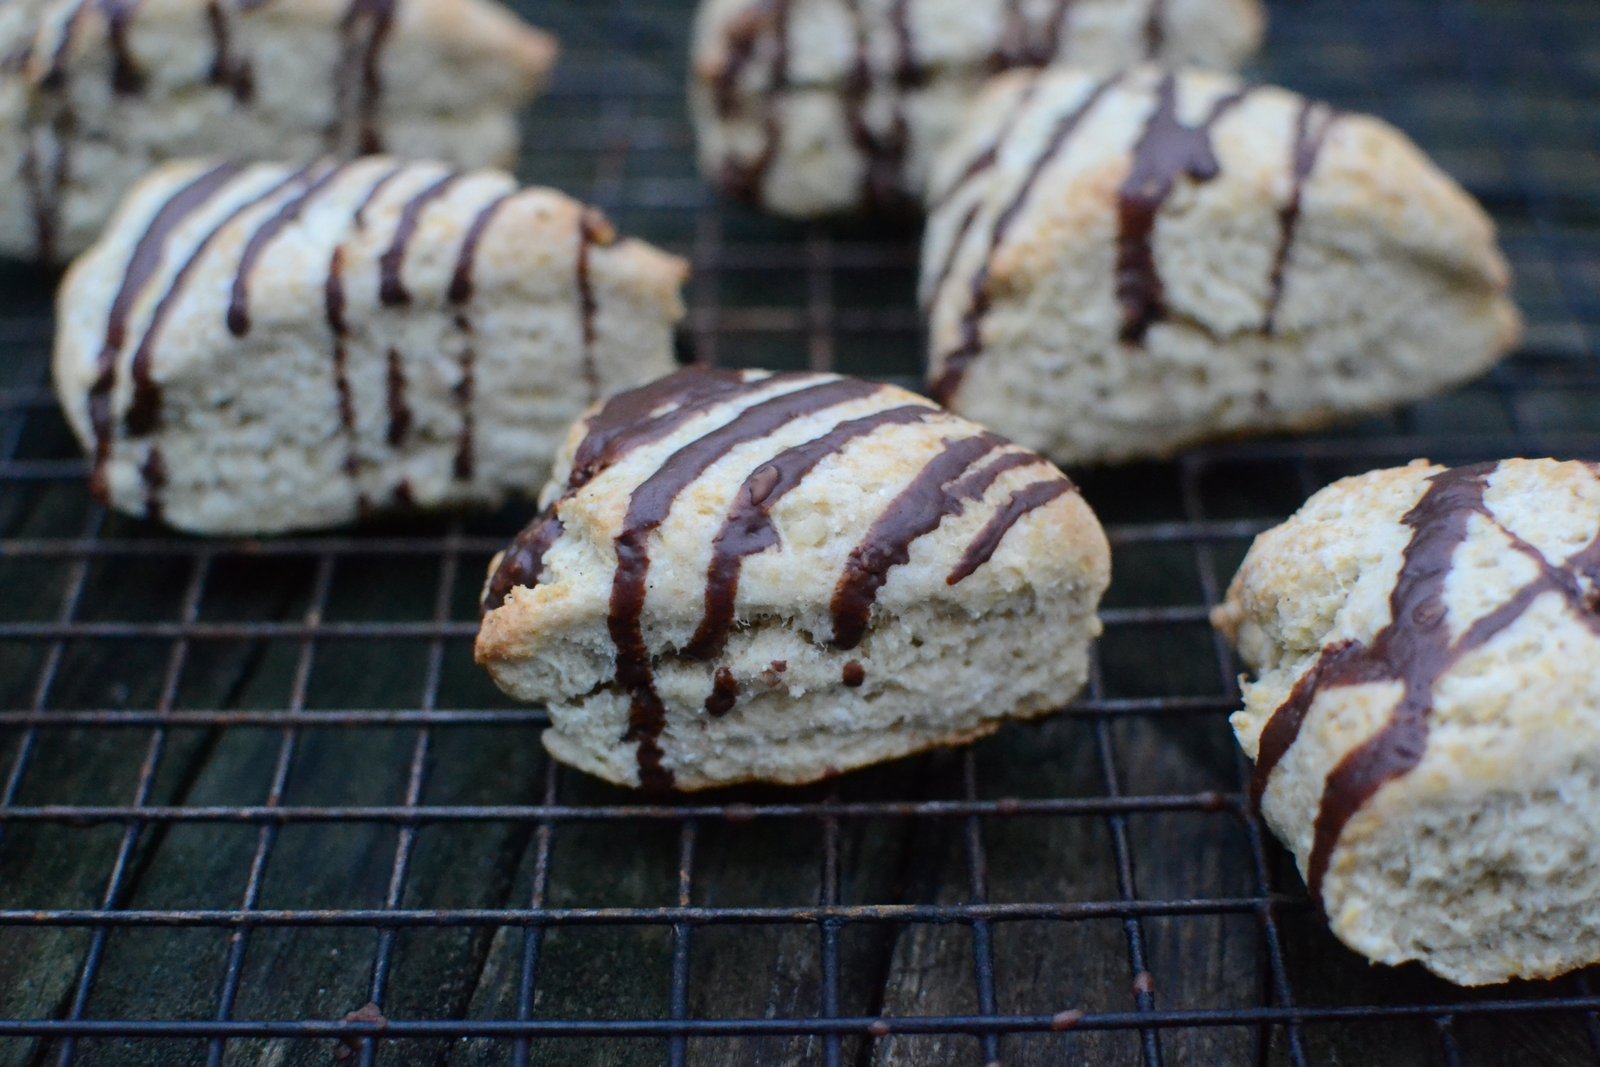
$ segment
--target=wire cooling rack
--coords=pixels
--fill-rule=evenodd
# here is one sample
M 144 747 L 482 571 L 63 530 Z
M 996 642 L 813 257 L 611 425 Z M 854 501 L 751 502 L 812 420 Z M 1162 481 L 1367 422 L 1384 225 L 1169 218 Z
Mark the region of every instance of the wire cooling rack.
M 1311 438 L 1217 445 L 1168 463 L 1086 474 L 1083 488 L 1112 533 L 1116 575 L 1088 694 L 1048 723 L 1012 727 L 974 749 L 915 758 L 802 791 L 744 790 L 672 803 L 646 802 L 550 764 L 536 743 L 544 712 L 508 705 L 470 664 L 476 592 L 487 561 L 529 512 L 370 526 L 354 534 L 256 542 L 201 542 L 103 513 L 84 492 L 84 468 L 48 392 L 49 283 L 13 268 L 0 302 L 0 1063 L 1158 1063 L 1566 1064 L 1600 1060 L 1600 997 L 1587 976 L 1466 993 L 1414 969 L 1372 969 L 1337 945 L 1316 918 L 1295 872 L 1244 802 L 1247 768 L 1227 729 L 1237 666 L 1204 621 L 1251 538 L 1335 477 L 1420 456 L 1458 462 L 1516 454 L 1600 458 L 1600 6 L 1589 0 L 1300 0 L 1278 3 L 1260 77 L 1392 118 L 1496 214 L 1531 326 L 1524 351 L 1480 383 L 1392 415 Z M 683 252 L 695 263 L 686 349 L 719 364 L 830 368 L 911 381 L 920 360 L 912 233 L 791 224 L 716 203 L 695 176 L 683 102 L 688 3 L 549 1 L 528 12 L 564 37 L 560 80 L 529 118 L 524 176 L 587 195 L 631 231 Z

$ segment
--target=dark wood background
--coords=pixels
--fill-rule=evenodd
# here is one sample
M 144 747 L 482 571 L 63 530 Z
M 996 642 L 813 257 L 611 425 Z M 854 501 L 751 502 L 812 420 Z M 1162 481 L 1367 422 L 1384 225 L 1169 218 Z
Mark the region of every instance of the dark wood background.
M 539 716 L 508 705 L 470 663 L 475 594 L 489 554 L 526 519 L 527 504 L 496 515 L 372 525 L 352 537 L 205 544 L 103 514 L 84 493 L 82 465 L 46 389 L 50 280 L 12 267 L 0 292 L 0 982 L 0 1064 L 327 1064 L 346 1053 L 387 1063 L 712 1064 L 1421 1064 L 1579 1064 L 1598 1058 L 1592 1012 L 1479 1012 L 1485 1005 L 1591 995 L 1587 978 L 1463 993 L 1415 969 L 1374 969 L 1335 943 L 1309 908 L 1290 862 L 1243 810 L 1243 764 L 1227 727 L 1235 669 L 1203 620 L 1252 535 L 1333 477 L 1422 455 L 1454 461 L 1518 453 L 1599 456 L 1600 6 L 1591 1 L 1287 0 L 1273 5 L 1272 45 L 1257 74 L 1402 124 L 1497 214 L 1531 325 L 1526 351 L 1485 381 L 1414 409 L 1307 440 L 1217 446 L 1173 463 L 1084 474 L 1084 491 L 1114 534 L 1116 574 L 1092 692 L 1058 718 L 1009 729 L 973 750 L 920 757 L 801 791 L 748 790 L 693 801 L 734 807 L 686 815 L 551 767 L 538 744 Z M 654 0 L 545 0 L 522 5 L 565 40 L 559 82 L 528 117 L 524 175 L 596 200 L 626 229 L 694 259 L 686 350 L 729 365 L 818 366 L 909 379 L 919 363 L 912 232 L 787 224 L 712 201 L 695 175 L 682 97 L 689 4 Z M 857 1025 L 838 1042 L 813 1034 L 487 1039 L 440 1036 L 347 1045 L 331 1039 L 22 1034 L 39 1021 L 338 1021 L 372 1001 L 388 1020 L 733 1020 L 888 1019 L 888 1033 Z M 954 1015 L 1027 1018 L 1088 1012 L 1071 1032 L 901 1034 L 893 1020 Z M 1443 1015 L 1328 1018 L 1322 1009 L 1444 1005 Z M 1311 1014 L 1256 1026 L 1248 1012 L 1290 1002 Z M 465 911 L 552 908 L 538 925 Z M 765 922 L 716 922 L 749 907 L 776 909 Z M 412 916 L 398 928 L 350 909 Z M 700 908 L 678 925 L 659 908 Z

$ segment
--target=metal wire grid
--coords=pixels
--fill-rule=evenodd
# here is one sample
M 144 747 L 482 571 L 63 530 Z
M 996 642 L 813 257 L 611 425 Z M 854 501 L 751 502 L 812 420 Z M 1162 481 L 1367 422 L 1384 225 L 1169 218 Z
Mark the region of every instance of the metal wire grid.
M 0 579 L 20 596 L 0 611 L 0 729 L 7 746 L 0 788 L 0 894 L 9 839 L 41 827 L 73 841 L 108 826 L 118 834 L 87 907 L 0 895 L 0 940 L 44 929 L 78 933 L 68 994 L 52 1014 L 0 1019 L 0 1038 L 37 1038 L 39 1061 L 89 1060 L 106 1039 L 186 1039 L 217 1065 L 246 1039 L 344 1040 L 361 1064 L 406 1059 L 425 1038 L 498 1039 L 521 1064 L 553 1037 L 652 1039 L 672 1065 L 689 1061 L 693 1043 L 784 1034 L 815 1037 L 823 1062 L 891 1060 L 897 1040 L 957 1034 L 970 1062 L 1002 1062 L 1026 1035 L 1128 1032 L 1144 1064 L 1178 1061 L 1177 1034 L 1216 1028 L 1247 1028 L 1259 1062 L 1318 1063 L 1352 1026 L 1419 1025 L 1431 1032 L 1429 1058 L 1465 1064 L 1458 1026 L 1531 1012 L 1574 1021 L 1600 1060 L 1600 998 L 1585 976 L 1471 996 L 1430 981 L 1377 979 L 1349 1001 L 1303 992 L 1305 967 L 1338 952 L 1316 926 L 1297 878 L 1246 803 L 1248 764 L 1226 738 L 1237 665 L 1204 622 L 1248 539 L 1334 476 L 1425 454 L 1446 461 L 1531 453 L 1600 457 L 1600 300 L 1600 12 L 1592 4 L 1306 0 L 1278 5 L 1264 77 L 1396 119 L 1497 213 L 1531 325 L 1527 351 L 1482 382 L 1443 399 L 1323 437 L 1215 446 L 1168 465 L 1086 475 L 1085 494 L 1108 520 L 1119 571 L 1088 693 L 1064 713 L 1092 752 L 1091 788 L 1084 795 L 1000 794 L 986 784 L 986 747 L 954 756 L 950 795 L 919 795 L 877 782 L 789 794 L 757 791 L 663 805 L 591 790 L 542 759 L 529 796 L 501 803 L 454 803 L 432 796 L 444 748 L 462 733 L 531 749 L 544 712 L 507 706 L 464 678 L 479 574 L 518 523 L 518 513 L 261 543 L 197 542 L 107 515 L 85 497 L 83 473 L 44 383 L 49 330 L 43 285 L 16 277 L 0 325 L 10 358 L 0 403 Z M 529 14 L 562 33 L 569 51 L 563 79 L 532 121 L 526 174 L 590 194 L 625 227 L 687 252 L 696 266 L 688 333 L 696 357 L 725 365 L 804 365 L 914 378 L 918 346 L 909 235 L 787 225 L 712 203 L 693 174 L 679 93 L 686 12 L 682 5 L 615 3 L 598 19 L 593 5 L 544 5 Z M 367 1000 L 387 1010 L 403 933 L 463 927 L 520 938 L 511 1010 L 484 1017 L 313 1018 L 245 1011 L 252 946 L 279 929 L 359 932 L 371 947 Z M 580 928 L 664 929 L 671 941 L 665 1012 L 621 1018 L 551 1015 L 538 1008 L 549 932 Z M 819 961 L 814 1011 L 761 1017 L 704 1017 L 694 1012 L 697 945 L 713 931 L 764 927 L 814 930 Z M 969 932 L 971 1010 L 894 1016 L 846 992 L 845 938 L 863 928 L 902 932 L 924 927 Z M 183 1019 L 93 1011 L 112 937 L 133 930 L 226 934 L 213 1006 Z M 1047 992 L 1003 988 L 996 934 L 1006 924 L 1117 923 L 1126 958 L 1126 992 L 1098 1003 L 1050 1003 Z M 719 905 L 696 896 L 705 834 L 797 822 L 821 833 L 819 895 L 801 904 Z M 1105 827 L 1110 891 L 1077 899 L 995 900 L 994 828 L 1026 819 L 1096 820 Z M 594 906 L 553 900 L 558 839 L 588 825 L 677 838 L 671 903 Z M 361 825 L 394 831 L 376 904 L 268 907 L 274 857 L 287 833 Z M 528 877 L 499 907 L 459 907 L 418 899 L 409 883 L 423 832 L 446 827 L 511 827 L 526 840 Z M 947 898 L 852 900 L 842 838 L 852 825 L 897 819 L 958 841 L 964 872 Z M 1153 959 L 1151 924 L 1231 916 L 1257 928 L 1256 995 L 1247 1003 L 1212 1006 L 1157 995 L 1172 980 Z M 1244 892 L 1154 896 L 1141 890 L 1141 836 L 1151 817 L 1198 816 L 1208 832 L 1243 835 Z M 336 729 L 357 740 L 404 731 L 397 803 L 324 803 L 295 798 L 308 738 Z M 172 833 L 209 825 L 254 831 L 241 890 L 176 906 L 137 904 Z M 177 739 L 251 731 L 278 736 L 265 792 L 208 801 L 165 779 Z M 1129 724 L 1187 722 L 1230 748 L 1225 771 L 1199 788 L 1153 788 L 1126 756 Z M 347 650 L 411 662 L 414 696 L 366 707 L 317 696 Z M 52 795 L 49 777 L 72 747 L 116 734 L 135 768 L 115 781 L 123 800 Z M 241 681 L 197 706 L 187 692 L 220 648 L 258 675 L 287 656 L 285 697 L 253 703 Z M 406 607 L 364 615 L 340 574 L 363 575 L 375 559 L 415 590 Z M 83 683 L 81 666 L 125 660 L 124 691 Z

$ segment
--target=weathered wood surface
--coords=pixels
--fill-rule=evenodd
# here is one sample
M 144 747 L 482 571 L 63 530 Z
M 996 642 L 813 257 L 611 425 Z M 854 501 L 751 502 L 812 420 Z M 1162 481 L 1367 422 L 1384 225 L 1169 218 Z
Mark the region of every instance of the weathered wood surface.
M 1250 828 L 1233 810 L 1191 810 L 1126 816 L 652 821 L 474 822 L 426 825 L 407 840 L 389 824 L 151 825 L 130 836 L 121 824 L 0 823 L 0 909 L 101 907 L 119 854 L 125 870 L 113 906 L 146 909 L 384 908 L 401 846 L 409 864 L 397 903 L 406 908 L 935 904 L 1251 898 L 1261 889 Z M 1262 922 L 1249 913 L 1060 922 L 819 924 L 420 928 L 389 936 L 382 1008 L 391 1019 L 516 1019 L 527 965 L 533 964 L 532 1018 L 665 1019 L 674 1013 L 674 962 L 683 961 L 689 1018 L 894 1017 L 981 1012 L 979 957 L 990 958 L 996 1012 L 1131 1011 L 1143 987 L 1159 1009 L 1239 1008 L 1275 1002 Z M 549 766 L 529 725 L 283 729 L 271 724 L 208 729 L 9 730 L 0 736 L 0 775 L 29 751 L 13 804 L 130 804 L 151 761 L 142 802 L 188 806 L 404 804 L 419 766 L 422 806 L 621 803 L 627 795 Z M 1114 626 L 1100 646 L 1099 696 L 1210 696 L 1216 711 L 1093 718 L 1076 714 L 1007 729 L 972 752 L 935 754 L 795 793 L 744 791 L 718 800 L 984 799 L 1238 792 L 1241 766 L 1224 719 L 1230 684 L 1199 619 L 1168 626 Z M 558 91 L 531 116 L 527 174 L 598 197 L 628 227 L 712 263 L 713 243 L 773 241 L 816 263 L 858 237 L 845 230 L 805 230 L 738 211 L 682 212 L 672 198 L 695 184 L 679 92 L 689 5 L 567 2 L 533 12 L 564 35 L 569 55 Z M 390 708 L 504 706 L 471 664 L 467 641 L 172 641 L 0 642 L 0 705 L 4 710 Z M 226 545 L 200 571 L 195 547 L 164 557 L 45 562 L 0 554 L 0 621 L 153 619 L 303 620 L 319 605 L 326 618 L 430 620 L 440 602 L 466 620 L 485 559 L 464 553 L 449 575 L 432 556 L 266 558 Z M 83 1010 L 89 1019 L 213 1019 L 220 1013 L 229 966 L 238 965 L 234 1019 L 338 1019 L 373 999 L 379 929 L 112 930 Z M 904 254 L 882 269 L 703 272 L 693 288 L 699 342 L 729 362 L 797 365 L 818 357 L 885 375 L 915 370 L 912 332 L 716 333 L 703 314 L 718 307 L 908 310 L 914 249 L 906 236 Z M 988 1047 L 971 1035 L 844 1037 L 839 1062 L 889 1067 L 959 1063 L 1130 1065 L 1154 1047 L 1168 1064 L 1287 1064 L 1291 1035 L 1282 1028 L 1229 1027 L 1011 1035 Z M 1111 525 L 1280 516 L 1297 505 L 1306 486 L 1362 465 L 1335 457 L 1305 470 L 1292 462 L 1224 463 L 1196 473 L 1200 515 L 1173 465 L 1086 477 L 1085 492 Z M 1303 1006 L 1474 1001 L 1417 970 L 1375 970 L 1338 946 L 1305 906 L 1274 911 L 1292 993 Z M 0 926 L 0 1019 L 55 1019 L 71 1012 L 95 933 L 82 927 Z M 550 1065 L 717 1064 L 825 1063 L 830 1043 L 819 1037 L 759 1037 L 535 1041 L 531 1062 Z M 1110 607 L 1199 606 L 1244 550 L 1240 540 L 1198 554 L 1190 544 L 1120 545 Z M 1460 1021 L 1453 1033 L 1463 1064 L 1592 1064 L 1597 1054 L 1581 1017 L 1533 1016 Z M 115 518 L 103 530 L 74 479 L 0 482 L 0 539 L 164 536 Z M 1304 1026 L 1297 1034 L 1311 1062 L 1395 1066 L 1446 1062 L 1446 1046 L 1431 1021 Z M 4 387 L 43 381 L 47 290 L 20 273 L 6 278 Z M 205 1063 L 208 1042 L 110 1039 L 77 1042 L 75 1063 L 119 1065 Z M 514 1041 L 383 1042 L 379 1062 L 462 1066 L 513 1061 Z M 224 1049 L 228 1064 L 330 1064 L 337 1043 L 236 1040 Z M 1381 433 L 1491 419 L 1500 409 L 1481 393 L 1464 393 L 1376 427 Z M 54 412 L 30 412 L 18 457 L 49 460 L 76 454 Z M 0 1067 L 56 1062 L 63 1044 L 0 1037 Z M 1274 889 L 1294 895 L 1300 882 L 1270 840 L 1263 851 Z M 1488 996 L 1544 996 L 1577 988 L 1571 983 L 1490 991 Z M 468 528 L 505 537 L 518 525 L 511 511 Z M 598 121 L 597 152 L 559 150 Z M 824 955 L 838 958 L 836 1004 L 827 1004 Z M 1129 936 L 1137 937 L 1148 978 L 1135 975 Z M 406 531 L 445 535 L 440 522 Z

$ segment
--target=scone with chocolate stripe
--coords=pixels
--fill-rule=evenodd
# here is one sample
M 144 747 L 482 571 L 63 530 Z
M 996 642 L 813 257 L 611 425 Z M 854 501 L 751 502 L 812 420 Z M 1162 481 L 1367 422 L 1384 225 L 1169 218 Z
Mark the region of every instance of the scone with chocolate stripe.
M 833 375 L 695 369 L 613 398 L 574 427 L 545 496 L 545 509 L 493 565 L 476 656 L 507 694 L 549 704 L 552 722 L 544 744 L 559 760 L 619 784 L 691 790 L 749 781 L 800 784 L 867 764 L 990 734 L 1007 718 L 1037 716 L 1067 703 L 1086 681 L 1088 646 L 1100 629 L 1095 609 L 1109 579 L 1109 549 L 1096 519 L 1068 479 L 1043 459 L 902 389 Z
M 162 168 L 133 191 L 101 241 L 72 267 L 60 291 L 55 363 L 56 390 L 72 426 L 94 460 L 93 487 L 102 500 L 123 511 L 205 534 L 258 534 L 337 525 L 377 508 L 495 503 L 508 494 L 533 494 L 544 481 L 572 420 L 597 398 L 672 370 L 672 326 L 680 316 L 685 263 L 638 241 L 620 240 L 600 214 L 550 189 L 521 188 L 503 172 L 372 157 L 306 166 L 179 163 Z
M 923 251 L 922 296 L 930 317 L 930 369 L 934 395 L 949 406 L 1065 463 L 1111 462 L 1168 454 L 1211 437 L 1306 428 L 1425 397 L 1481 374 L 1518 341 L 1521 326 L 1491 221 L 1474 201 L 1393 128 L 1373 118 L 1344 113 L 1281 89 L 1245 85 L 1227 76 L 1142 67 L 1109 77 L 1073 71 L 1011 74 L 993 84 L 939 165 Z
M 1464 986 L 1556 976 L 1600 959 L 1600 649 L 1600 463 L 1512 460 L 1453 470 L 1422 462 L 1344 480 L 1318 493 L 1290 521 L 1258 538 L 1215 618 L 1257 677 L 1245 685 L 1245 708 L 1232 719 L 1241 744 L 1256 763 L 1255 797 L 1271 826 L 1289 846 L 1337 937 L 1377 962 L 1415 961 Z
M 953 134 L 986 79 L 1001 70 L 1067 63 L 1110 69 L 1150 57 L 1164 63 L 1234 68 L 1259 46 L 1265 22 L 1261 0 L 703 0 L 694 35 L 692 101 L 702 169 L 723 191 L 781 214 L 802 217 L 913 208 L 923 196 L 934 154 Z
M 88 246 L 128 189 L 148 170 L 166 161 L 194 157 L 273 161 L 380 153 L 450 161 L 465 168 L 510 164 L 517 147 L 516 112 L 541 89 L 557 55 L 555 41 L 491 0 L 6 0 L 0 13 L 0 220 L 0 254 L 64 261 Z

